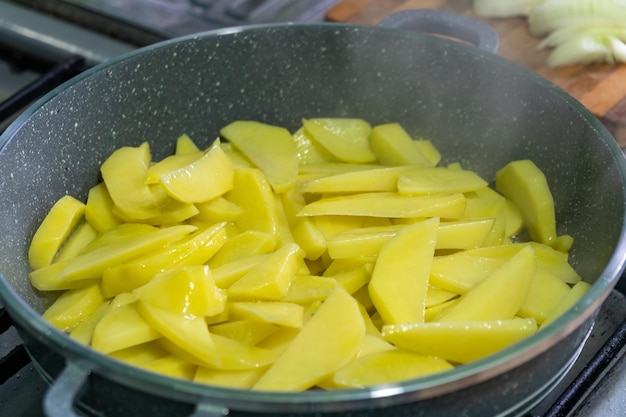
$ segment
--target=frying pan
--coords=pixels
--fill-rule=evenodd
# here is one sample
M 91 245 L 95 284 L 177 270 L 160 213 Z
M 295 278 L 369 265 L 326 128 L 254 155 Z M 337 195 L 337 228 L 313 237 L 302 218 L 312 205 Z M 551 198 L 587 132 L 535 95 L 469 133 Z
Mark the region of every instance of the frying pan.
M 285 24 L 231 28 L 165 41 L 106 62 L 75 77 L 36 102 L 5 131 L 0 140 L 0 297 L 42 374 L 52 382 L 43 404 L 48 416 L 70 416 L 78 414 L 218 417 L 223 416 L 462 416 L 521 415 L 546 396 L 573 363 L 591 329 L 599 307 L 617 283 L 625 263 L 624 231 L 626 164 L 621 150 L 601 123 L 576 100 L 545 79 L 492 53 L 498 40 L 482 25 L 457 15 L 426 13 L 427 19 L 411 12 L 393 16 L 380 26 L 333 24 Z M 554 194 L 559 233 L 575 237 L 570 261 L 583 278 L 593 284 L 587 294 L 567 312 L 538 333 L 494 355 L 447 372 L 405 382 L 360 389 L 290 393 L 264 393 L 205 386 L 144 372 L 99 354 L 75 342 L 43 321 L 40 315 L 57 295 L 34 291 L 28 280 L 27 248 L 32 235 L 52 204 L 65 193 L 84 199 L 98 179 L 98 167 L 115 148 L 150 141 L 155 160 L 171 154 L 173 139 L 185 132 L 202 146 L 209 146 L 220 128 L 237 119 L 256 120 L 295 129 L 304 117 L 358 117 L 375 124 L 397 121 L 414 137 L 431 139 L 444 157 L 443 163 L 457 162 L 489 179 L 510 160 L 530 158 L 545 172 Z M 461 42 L 410 30 L 433 32 L 438 28 L 458 28 L 446 34 L 469 41 Z

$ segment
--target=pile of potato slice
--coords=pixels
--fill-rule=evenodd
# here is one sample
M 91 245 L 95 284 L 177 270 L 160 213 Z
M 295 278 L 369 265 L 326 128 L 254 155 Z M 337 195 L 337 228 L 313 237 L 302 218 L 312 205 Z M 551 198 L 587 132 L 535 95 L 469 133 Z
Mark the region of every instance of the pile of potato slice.
M 486 180 L 456 163 L 442 166 L 440 154 L 430 140 L 412 138 L 397 122 L 374 126 L 358 118 L 305 119 L 297 132 L 255 121 L 236 121 L 221 129 L 219 138 L 203 151 L 187 134 L 177 138 L 173 155 L 153 162 L 148 143 L 116 149 L 101 166 L 102 181 L 93 187 L 84 203 L 71 196 L 61 196 L 43 220 L 30 245 L 31 284 L 40 291 L 63 291 L 42 316 L 70 337 L 102 353 L 147 370 L 200 383 L 243 389 L 290 391 L 362 387 L 405 380 L 445 371 L 492 354 L 538 331 L 574 304 L 589 288 L 568 262 L 569 236 L 557 236 L 554 203 L 545 176 L 530 160 L 512 161 L 497 173 L 493 189 Z M 519 242 L 520 232 L 530 237 L 529 242 Z

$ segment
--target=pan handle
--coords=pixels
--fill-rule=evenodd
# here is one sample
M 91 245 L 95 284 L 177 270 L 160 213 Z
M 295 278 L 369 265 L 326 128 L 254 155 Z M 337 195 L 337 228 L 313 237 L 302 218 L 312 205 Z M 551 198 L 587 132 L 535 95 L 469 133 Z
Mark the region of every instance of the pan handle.
M 479 48 L 492 53 L 496 53 L 498 48 L 499 39 L 495 30 L 487 24 L 479 20 L 456 13 L 432 9 L 415 9 L 398 12 L 390 15 L 379 22 L 379 26 L 445 36 L 464 41 Z
M 204 402 L 200 401 L 196 406 L 195 411 L 187 417 L 222 417 L 230 415 L 230 410 L 228 408 L 216 405 L 209 402 Z
M 81 417 L 75 410 L 75 404 L 82 394 L 86 386 L 91 371 L 73 362 L 68 361 L 65 367 L 45 394 L 43 401 L 43 406 L 44 414 L 48 417 Z M 221 417 L 228 416 L 230 412 L 228 408 L 210 403 L 209 400 L 205 402 L 201 401 L 196 404 L 194 412 L 187 417 Z
M 47 391 L 44 397 L 43 404 L 44 414 L 49 417 L 81 417 L 74 411 L 74 405 L 85 387 L 90 371 L 68 360 L 65 367 Z

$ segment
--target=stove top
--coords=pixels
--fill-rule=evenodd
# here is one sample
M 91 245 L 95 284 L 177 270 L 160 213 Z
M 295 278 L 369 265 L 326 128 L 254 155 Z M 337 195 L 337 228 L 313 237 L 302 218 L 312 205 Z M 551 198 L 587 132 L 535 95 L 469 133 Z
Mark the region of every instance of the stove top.
M 114 0 L 12 0 L 17 4 L 21 4 L 56 15 L 67 20 L 138 45 L 144 45 L 165 39 L 223 27 L 275 22 L 306 22 L 323 21 L 327 10 L 339 0 Z

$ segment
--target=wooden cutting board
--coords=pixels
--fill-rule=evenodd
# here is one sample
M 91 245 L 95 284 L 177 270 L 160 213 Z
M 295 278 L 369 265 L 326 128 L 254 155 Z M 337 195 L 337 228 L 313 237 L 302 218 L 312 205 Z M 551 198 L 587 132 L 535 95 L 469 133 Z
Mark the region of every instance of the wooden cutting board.
M 611 132 L 621 146 L 626 149 L 626 64 L 601 64 L 579 65 L 557 68 L 549 68 L 545 62 L 550 50 L 537 49 L 541 39 L 530 34 L 526 18 L 487 19 L 477 16 L 472 9 L 473 0 L 343 0 L 326 14 L 329 21 L 365 24 L 374 24 L 391 13 L 413 8 L 448 10 L 483 20 L 494 28 L 499 35 L 500 39 L 498 54 L 536 72 L 561 87 L 577 99 L 600 119 Z

